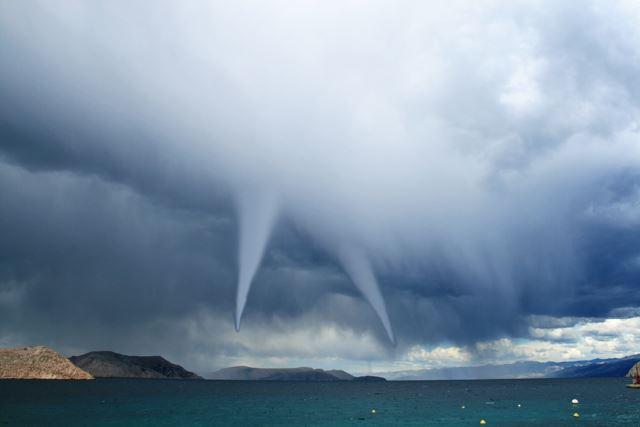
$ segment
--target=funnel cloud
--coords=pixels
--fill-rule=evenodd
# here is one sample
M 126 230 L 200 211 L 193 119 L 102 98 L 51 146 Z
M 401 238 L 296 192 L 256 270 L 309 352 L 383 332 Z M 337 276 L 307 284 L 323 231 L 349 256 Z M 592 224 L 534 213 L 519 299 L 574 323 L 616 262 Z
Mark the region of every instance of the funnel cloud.
M 339 251 L 339 257 L 343 267 L 357 288 L 361 291 L 363 295 L 375 311 L 383 325 L 390 341 L 395 342 L 394 335 L 386 308 L 384 299 L 380 291 L 379 286 L 373 273 L 371 265 L 361 252 L 351 247 L 343 248 Z
M 275 222 L 277 213 L 276 201 L 275 196 L 271 193 L 264 191 L 249 196 L 245 195 L 239 198 L 238 205 L 239 229 L 238 278 L 235 319 L 235 330 L 239 331 L 242 316 L 253 279 L 258 269 Z

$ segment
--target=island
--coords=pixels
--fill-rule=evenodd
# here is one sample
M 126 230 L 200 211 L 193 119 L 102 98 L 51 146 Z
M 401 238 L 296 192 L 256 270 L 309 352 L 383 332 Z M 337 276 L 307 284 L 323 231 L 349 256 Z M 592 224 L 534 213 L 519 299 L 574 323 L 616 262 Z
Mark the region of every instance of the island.
M 285 368 L 257 368 L 245 366 L 236 366 L 234 367 L 224 368 L 206 375 L 206 379 L 220 380 L 251 381 L 361 381 L 365 382 L 376 381 L 386 381 L 385 378 L 370 376 L 356 377 L 342 370 L 330 370 L 316 369 L 309 367 Z
M 181 379 L 198 380 L 203 378 L 194 373 L 186 370 L 182 366 L 172 363 L 160 356 L 133 356 L 125 355 L 109 351 L 94 351 L 82 355 L 69 357 L 69 360 L 76 366 L 88 372 L 96 378 L 131 378 L 154 379 Z

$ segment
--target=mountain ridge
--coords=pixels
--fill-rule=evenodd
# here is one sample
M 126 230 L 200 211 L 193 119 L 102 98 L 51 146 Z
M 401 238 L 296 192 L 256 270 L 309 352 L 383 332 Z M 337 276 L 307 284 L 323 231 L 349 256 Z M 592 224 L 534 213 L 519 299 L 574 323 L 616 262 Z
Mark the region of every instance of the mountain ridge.
M 615 359 L 595 359 L 589 363 L 569 367 L 557 372 L 552 376 L 555 378 L 576 378 L 587 377 L 591 378 L 602 377 L 623 377 L 627 375 L 629 371 L 636 363 L 640 362 L 640 353 Z

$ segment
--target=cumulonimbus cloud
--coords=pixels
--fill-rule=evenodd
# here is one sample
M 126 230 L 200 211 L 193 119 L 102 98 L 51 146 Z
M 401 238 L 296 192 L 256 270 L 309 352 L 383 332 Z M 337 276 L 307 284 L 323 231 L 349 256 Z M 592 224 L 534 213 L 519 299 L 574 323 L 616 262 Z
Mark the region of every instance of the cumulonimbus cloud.
M 234 205 L 238 224 L 238 287 L 235 324 L 238 329 L 249 291 L 276 224 L 283 218 L 333 256 L 376 312 L 391 340 L 394 335 L 383 295 L 417 282 L 410 292 L 429 293 L 439 271 L 454 271 L 445 285 L 451 295 L 488 295 L 514 313 L 537 305 L 536 290 L 569 294 L 578 286 L 593 286 L 584 279 L 592 253 L 580 249 L 580 235 L 588 236 L 613 205 L 632 210 L 637 197 L 628 187 L 636 185 L 629 172 L 639 168 L 638 131 L 640 89 L 638 9 L 634 3 L 570 5 L 515 3 L 509 5 L 454 3 L 446 8 L 419 2 L 402 2 L 393 8 L 383 3 L 267 2 L 259 4 L 196 2 L 180 6 L 167 2 L 96 5 L 77 3 L 14 2 L 0 5 L 0 52 L 2 56 L 0 92 L 7 101 L 0 109 L 6 134 L 1 146 L 8 157 L 27 166 L 70 170 L 122 183 L 157 201 L 200 212 L 228 212 Z

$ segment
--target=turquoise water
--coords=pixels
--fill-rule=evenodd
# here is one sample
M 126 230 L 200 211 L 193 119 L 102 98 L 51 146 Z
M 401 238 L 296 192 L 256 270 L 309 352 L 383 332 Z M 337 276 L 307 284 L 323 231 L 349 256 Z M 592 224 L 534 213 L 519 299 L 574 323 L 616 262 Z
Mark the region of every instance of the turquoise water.
M 199 426 L 222 425 L 330 425 L 334 426 L 427 425 L 462 426 L 479 425 L 480 419 L 485 419 L 488 425 L 522 426 L 585 425 L 595 426 L 624 425 L 640 426 L 640 390 L 625 389 L 626 379 L 540 379 L 535 380 L 445 381 L 366 383 L 335 382 L 319 383 L 134 380 L 56 381 L 0 381 L 0 426 Z M 579 398 L 580 404 L 575 406 L 570 403 L 572 398 Z M 580 412 L 580 418 L 573 418 L 573 412 Z

